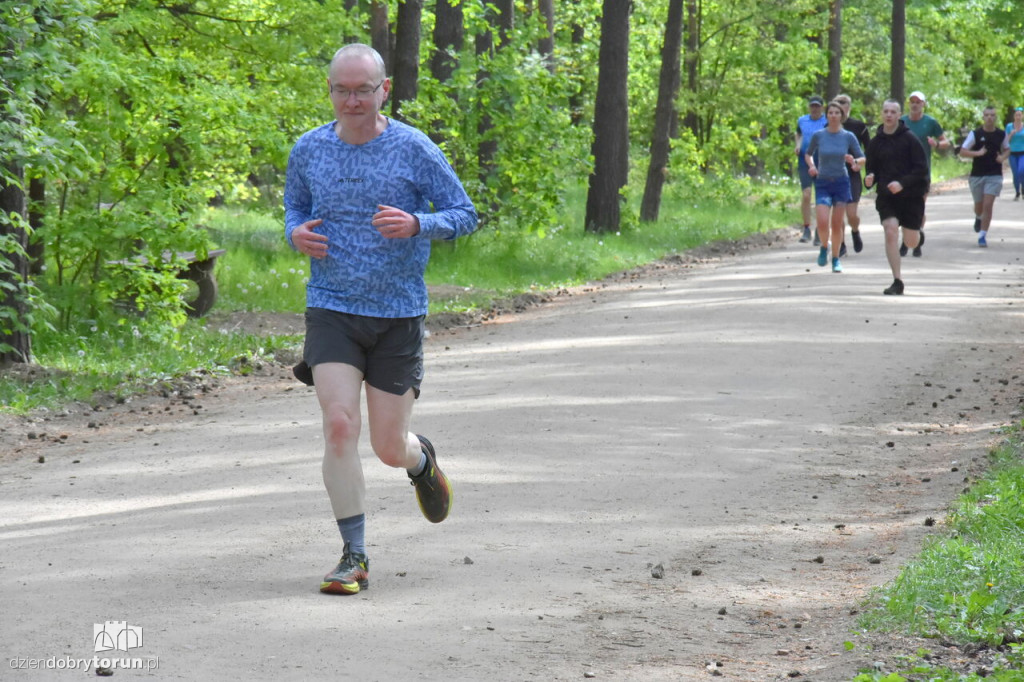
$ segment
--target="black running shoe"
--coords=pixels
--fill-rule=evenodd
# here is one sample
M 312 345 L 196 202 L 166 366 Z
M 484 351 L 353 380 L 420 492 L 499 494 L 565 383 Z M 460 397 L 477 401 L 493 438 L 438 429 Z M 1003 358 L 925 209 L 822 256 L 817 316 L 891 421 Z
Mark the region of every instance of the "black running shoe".
M 320 586 L 320 591 L 326 593 L 352 595 L 368 588 L 368 568 L 369 562 L 366 554 L 350 553 L 346 543 L 343 554 L 336 569 L 324 576 Z
M 912 255 L 915 257 L 921 257 L 922 253 L 921 248 L 925 242 L 925 235 L 922 230 L 920 233 L 920 239 L 919 243 L 913 250 Z
M 976 217 L 974 223 L 974 230 L 976 233 L 980 232 L 981 228 L 981 219 L 980 217 Z
M 296 379 L 308 386 L 313 386 L 314 382 L 312 370 L 310 366 L 303 360 L 292 368 L 292 372 Z
M 901 245 L 899 249 L 899 253 L 901 257 L 906 256 L 908 252 L 908 248 L 906 244 L 905 243 L 901 243 Z
M 859 231 L 852 231 L 851 234 L 855 253 L 860 253 L 863 248 L 863 242 L 860 235 Z
M 892 285 L 884 290 L 883 293 L 886 295 L 903 295 L 904 291 L 904 283 L 899 279 L 895 279 Z
M 847 252 L 847 248 L 844 240 L 841 244 L 839 255 L 840 258 L 844 257 Z
M 409 475 L 412 484 L 416 489 L 417 499 L 422 513 L 431 523 L 439 523 L 446 519 L 452 506 L 453 496 L 449 479 L 437 466 L 434 448 L 427 438 L 417 435 L 427 459 L 427 463 L 423 472 L 417 476 Z

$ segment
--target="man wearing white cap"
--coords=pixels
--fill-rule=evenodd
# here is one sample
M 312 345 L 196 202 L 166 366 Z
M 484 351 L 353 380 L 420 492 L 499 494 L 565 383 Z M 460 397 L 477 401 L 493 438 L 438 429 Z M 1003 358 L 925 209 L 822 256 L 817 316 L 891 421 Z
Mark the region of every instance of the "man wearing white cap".
M 922 91 L 913 91 L 909 97 L 909 113 L 902 116 L 901 119 L 920 141 L 924 148 L 929 170 L 929 185 L 930 183 L 930 169 L 932 150 L 936 148 L 943 150 L 949 148 L 950 143 L 946 136 L 942 127 L 936 119 L 924 113 L 926 98 Z M 919 245 L 913 249 L 913 256 L 921 257 L 921 247 L 924 242 L 924 235 L 923 230 L 926 216 L 922 223 L 921 239 Z M 904 256 L 907 252 L 907 247 L 904 243 L 900 248 L 900 255 Z

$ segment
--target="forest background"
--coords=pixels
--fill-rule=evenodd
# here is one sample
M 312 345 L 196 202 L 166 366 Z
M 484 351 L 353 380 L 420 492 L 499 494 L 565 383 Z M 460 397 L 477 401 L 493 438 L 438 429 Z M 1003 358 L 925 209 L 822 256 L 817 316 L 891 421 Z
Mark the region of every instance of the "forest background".
M 280 200 L 287 155 L 299 134 L 332 118 L 325 82 L 327 65 L 338 46 L 355 40 L 373 44 L 384 56 L 394 83 L 387 113 L 425 130 L 442 146 L 483 216 L 481 230 L 468 239 L 496 242 L 605 233 L 629 240 L 658 217 L 662 198 L 677 205 L 696 201 L 768 211 L 795 203 L 793 131 L 810 95 L 850 94 L 855 115 L 876 124 L 882 101 L 907 89 L 927 92 L 929 109 L 958 144 L 990 103 L 1005 121 L 1022 101 L 1024 13 L 1016 0 L 517 0 L 480 1 L 258 0 L 180 1 L 36 0 L 0 2 L 0 30 L 0 364 L 30 362 L 33 339 L 74 339 L 82 356 L 104 335 L 127 347 L 139 337 L 175 348 L 189 308 L 182 303 L 181 259 L 167 254 L 206 253 L 217 246 L 208 225 L 212 207 L 281 222 Z M 663 249 L 681 248 L 687 231 L 701 228 L 674 214 L 679 242 Z M 247 276 L 258 282 L 269 277 L 256 266 Z M 451 284 L 472 287 L 452 268 Z

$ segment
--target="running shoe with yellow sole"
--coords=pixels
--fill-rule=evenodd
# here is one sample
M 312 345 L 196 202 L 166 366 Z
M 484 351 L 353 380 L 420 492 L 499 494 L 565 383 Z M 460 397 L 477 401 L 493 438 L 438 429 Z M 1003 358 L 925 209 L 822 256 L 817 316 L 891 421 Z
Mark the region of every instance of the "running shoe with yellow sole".
M 365 554 L 350 553 L 347 544 L 339 563 L 333 571 L 324 576 L 320 586 L 320 591 L 325 593 L 349 595 L 358 593 L 368 588 L 368 558 Z
M 427 459 L 427 463 L 423 472 L 417 476 L 409 475 L 412 484 L 416 489 L 416 495 L 421 511 L 426 518 L 433 523 L 439 523 L 446 519 L 452 506 L 453 496 L 450 481 L 437 465 L 435 451 L 429 440 L 423 436 L 417 435 Z

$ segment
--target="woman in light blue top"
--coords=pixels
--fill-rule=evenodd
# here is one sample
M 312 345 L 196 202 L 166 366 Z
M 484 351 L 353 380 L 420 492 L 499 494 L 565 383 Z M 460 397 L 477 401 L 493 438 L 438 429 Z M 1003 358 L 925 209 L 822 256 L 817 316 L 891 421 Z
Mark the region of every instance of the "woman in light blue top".
M 832 257 L 832 271 L 836 273 L 842 272 L 839 254 L 843 237 L 846 204 L 852 201 L 851 189 L 847 164 L 855 171 L 859 170 L 865 162 L 864 155 L 855 135 L 842 127 L 843 109 L 837 102 L 830 102 L 826 108 L 827 127 L 813 134 L 806 155 L 810 175 L 815 179 L 816 213 L 818 234 L 822 245 L 818 257 L 818 265 L 824 267 L 828 260 L 828 247 L 831 235 Z M 816 152 L 818 160 L 816 165 L 814 158 Z
M 1010 151 L 1009 165 L 1011 169 L 1015 194 L 1014 201 L 1019 200 L 1021 196 L 1022 186 L 1024 186 L 1024 107 L 1016 107 L 1013 116 L 1013 121 L 1006 126 L 1006 133 Z

